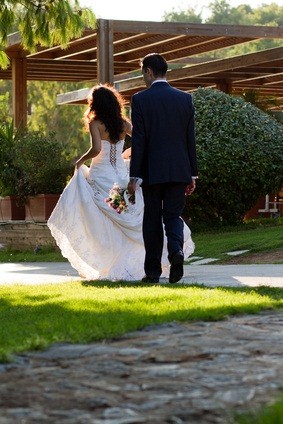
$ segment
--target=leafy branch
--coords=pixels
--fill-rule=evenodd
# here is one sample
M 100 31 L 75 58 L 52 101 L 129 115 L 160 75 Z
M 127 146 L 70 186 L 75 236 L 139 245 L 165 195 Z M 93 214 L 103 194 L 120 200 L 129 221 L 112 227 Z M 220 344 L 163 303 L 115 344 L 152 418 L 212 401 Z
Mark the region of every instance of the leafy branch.
M 85 28 L 95 28 L 96 22 L 96 18 L 92 11 L 87 8 L 81 8 L 77 0 L 71 2 L 67 0 L 23 0 L 19 1 L 11 0 L 10 1 L 0 0 L 0 67 L 4 69 L 9 65 L 9 59 L 5 52 L 5 47 L 7 46 L 8 34 L 16 29 L 20 32 L 23 49 L 33 52 L 39 44 L 43 46 L 50 47 L 54 45 L 60 45 L 63 49 L 71 39 L 80 37 Z

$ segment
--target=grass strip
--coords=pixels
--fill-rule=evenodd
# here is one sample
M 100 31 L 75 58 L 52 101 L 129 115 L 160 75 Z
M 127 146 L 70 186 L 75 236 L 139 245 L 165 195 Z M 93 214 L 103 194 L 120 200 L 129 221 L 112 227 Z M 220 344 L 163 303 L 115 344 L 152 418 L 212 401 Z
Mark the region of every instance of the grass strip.
M 226 252 L 242 250 L 249 250 L 249 253 L 269 251 L 278 249 L 283 247 L 283 233 L 282 226 L 277 226 L 273 227 L 260 227 L 247 230 L 229 231 L 213 233 L 207 233 L 193 234 L 192 237 L 195 243 L 196 247 L 194 255 L 206 258 L 217 258 L 221 259 L 226 256 Z
M 246 414 L 236 415 L 235 422 L 238 424 L 283 424 L 283 394 L 280 399 L 274 403 L 270 405 L 265 406 L 258 411 L 251 412 Z
M 266 287 L 250 288 L 246 287 L 240 288 L 209 288 L 202 286 L 195 286 L 179 285 L 175 288 L 170 285 L 154 286 L 146 284 L 97 282 L 74 282 L 70 283 L 34 286 L 27 285 L 0 286 L 0 361 L 8 361 L 11 354 L 31 350 L 42 349 L 55 342 L 87 343 L 121 336 L 127 332 L 140 329 L 150 325 L 176 321 L 221 320 L 231 315 L 247 313 L 257 313 L 262 310 L 283 307 L 283 289 Z

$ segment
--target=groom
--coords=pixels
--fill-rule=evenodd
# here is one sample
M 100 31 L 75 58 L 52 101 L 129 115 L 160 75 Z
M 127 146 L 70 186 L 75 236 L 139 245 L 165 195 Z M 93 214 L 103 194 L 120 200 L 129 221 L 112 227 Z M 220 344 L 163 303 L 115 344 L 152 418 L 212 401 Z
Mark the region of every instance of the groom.
M 142 178 L 143 182 L 142 186 L 144 201 L 143 236 L 145 248 L 145 260 L 144 264 L 145 276 L 142 281 L 146 282 L 157 283 L 162 272 L 161 261 L 163 246 L 163 223 L 167 240 L 168 259 L 171 265 L 169 279 L 170 283 L 176 283 L 182 278 L 184 257 L 183 250 L 183 222 L 181 218 L 185 202 L 185 195 L 191 195 L 196 187 L 197 166 L 195 139 L 194 108 L 191 95 L 170 86 L 166 79 L 166 75 L 168 67 L 167 63 L 161 55 L 154 53 L 145 56 L 141 63 L 142 73 L 147 89 L 133 95 L 131 105 L 131 114 L 133 127 L 132 136 L 132 146 L 130 170 L 130 181 L 127 188 L 131 194 L 135 191 L 137 178 Z

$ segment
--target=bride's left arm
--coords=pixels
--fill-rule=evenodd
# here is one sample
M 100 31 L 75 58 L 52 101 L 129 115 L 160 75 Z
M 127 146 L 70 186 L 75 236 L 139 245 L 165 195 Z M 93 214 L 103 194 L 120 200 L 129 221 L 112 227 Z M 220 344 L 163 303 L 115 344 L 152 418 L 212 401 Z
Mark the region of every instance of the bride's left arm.
M 92 121 L 89 125 L 91 143 L 91 147 L 89 148 L 87 152 L 84 153 L 80 159 L 76 161 L 75 166 L 77 170 L 85 161 L 86 161 L 95 157 L 100 153 L 101 149 L 101 138 L 99 129 L 97 121 Z

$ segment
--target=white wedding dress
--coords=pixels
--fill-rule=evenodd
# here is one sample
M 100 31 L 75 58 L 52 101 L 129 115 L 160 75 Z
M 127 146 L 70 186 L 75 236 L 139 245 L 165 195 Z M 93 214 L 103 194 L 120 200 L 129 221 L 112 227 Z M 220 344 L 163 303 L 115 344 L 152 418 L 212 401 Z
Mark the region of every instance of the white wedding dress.
M 84 165 L 77 170 L 63 192 L 47 223 L 53 237 L 61 250 L 63 256 L 67 258 L 73 268 L 77 270 L 79 275 L 87 279 L 127 280 L 132 281 L 141 279 L 144 275 L 144 248 L 142 234 L 143 202 L 142 189 L 138 188 L 135 194 L 135 205 L 129 204 L 128 210 L 119 214 L 116 210 L 110 207 L 106 200 L 109 196 L 109 191 L 116 182 L 120 187 L 126 188 L 129 178 L 129 161 L 122 158 L 124 139 L 113 145 L 106 140 L 102 140 L 102 147 L 100 153 L 92 160 L 90 168 Z M 184 253 L 186 258 L 194 252 L 194 246 L 189 228 L 184 224 Z M 162 260 L 163 276 L 169 276 L 169 264 L 165 247 Z

